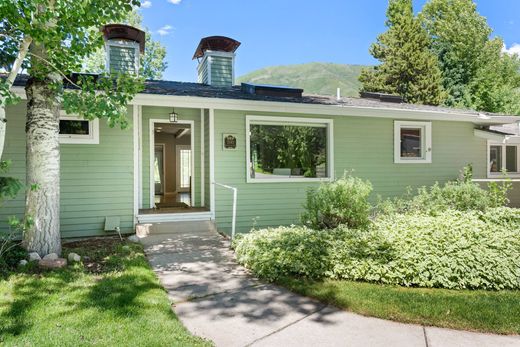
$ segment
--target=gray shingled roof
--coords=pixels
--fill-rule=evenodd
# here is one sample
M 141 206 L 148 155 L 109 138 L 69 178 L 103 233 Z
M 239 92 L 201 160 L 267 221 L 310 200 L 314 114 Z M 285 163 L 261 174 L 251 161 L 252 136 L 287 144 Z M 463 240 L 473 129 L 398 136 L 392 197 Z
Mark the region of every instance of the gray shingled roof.
M 494 126 L 490 126 L 489 129 L 490 131 L 495 132 L 501 134 L 507 135 L 520 136 L 520 129 L 519 124 L 515 123 L 511 123 L 513 124 L 507 124 Z M 519 116 L 519 120 L 520 122 L 520 118 Z
M 432 106 L 401 103 L 393 103 L 385 102 L 375 99 L 345 97 L 338 100 L 332 96 L 312 95 L 304 94 L 302 98 L 278 97 L 246 94 L 242 91 L 240 86 L 226 87 L 216 87 L 198 83 L 156 80 L 147 80 L 145 83 L 145 89 L 140 93 L 148 94 L 197 97 L 263 101 L 327 105 L 348 106 L 374 108 L 386 108 L 408 110 L 426 111 L 451 114 L 466 115 L 473 115 L 504 116 L 504 115 L 481 112 L 471 110 Z M 15 82 L 15 86 L 25 86 L 28 76 L 26 75 L 19 75 Z

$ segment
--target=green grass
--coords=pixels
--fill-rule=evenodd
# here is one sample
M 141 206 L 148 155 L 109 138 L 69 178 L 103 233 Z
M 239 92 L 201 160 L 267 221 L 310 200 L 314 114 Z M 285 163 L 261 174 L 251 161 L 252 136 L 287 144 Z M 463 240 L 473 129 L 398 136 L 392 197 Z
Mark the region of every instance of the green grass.
M 165 290 L 161 287 L 146 260 L 141 246 L 133 244 L 125 244 L 111 238 L 93 241 L 78 242 L 65 247 L 64 255 L 73 250 L 81 255 L 87 255 L 91 258 L 82 264 L 73 265 L 61 270 L 42 272 L 29 266 L 21 273 L 12 273 L 6 277 L 0 279 L 0 345 L 11 346 L 87 346 L 91 345 L 102 346 L 206 346 L 212 344 L 189 334 L 172 311 Z
M 520 334 L 520 291 L 479 291 L 413 288 L 346 281 L 331 281 L 315 282 L 293 279 L 285 279 L 278 282 L 289 289 L 299 293 L 359 314 L 408 323 L 412 323 L 465 330 L 504 334 Z

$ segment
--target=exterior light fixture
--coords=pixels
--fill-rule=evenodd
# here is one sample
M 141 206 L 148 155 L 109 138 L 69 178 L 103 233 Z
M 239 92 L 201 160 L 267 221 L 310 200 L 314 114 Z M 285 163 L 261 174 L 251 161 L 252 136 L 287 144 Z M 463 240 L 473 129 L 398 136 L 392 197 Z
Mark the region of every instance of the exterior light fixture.
M 172 123 L 177 123 L 178 121 L 178 114 L 175 112 L 174 107 L 172 111 L 169 115 L 169 121 Z

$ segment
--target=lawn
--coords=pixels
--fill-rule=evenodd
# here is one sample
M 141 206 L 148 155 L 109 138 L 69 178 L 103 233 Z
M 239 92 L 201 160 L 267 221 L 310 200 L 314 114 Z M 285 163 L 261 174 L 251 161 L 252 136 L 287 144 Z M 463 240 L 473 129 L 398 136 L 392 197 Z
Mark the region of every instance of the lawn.
M 443 289 L 409 288 L 395 286 L 346 281 L 309 281 L 285 278 L 278 280 L 278 283 L 296 292 L 359 314 L 403 322 L 465 330 L 505 334 L 520 334 L 520 291 L 449 290 Z
M 82 264 L 71 265 L 62 270 L 41 272 L 34 268 L 26 268 L 23 273 L 10 274 L 7 278 L 0 278 L 0 345 L 77 346 L 93 345 L 100 346 L 207 346 L 212 344 L 191 335 L 183 326 L 172 311 L 166 293 L 147 263 L 141 245 L 123 243 L 116 239 L 94 239 L 65 245 L 63 254 L 73 251 L 81 255 L 91 257 Z

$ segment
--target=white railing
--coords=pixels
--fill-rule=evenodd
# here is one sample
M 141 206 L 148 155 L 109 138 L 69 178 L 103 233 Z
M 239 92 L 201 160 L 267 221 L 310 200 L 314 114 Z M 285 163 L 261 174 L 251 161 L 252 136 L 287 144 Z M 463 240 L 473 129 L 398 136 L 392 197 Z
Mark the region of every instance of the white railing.
M 233 240 L 235 236 L 236 221 L 236 217 L 237 199 L 238 189 L 234 187 L 227 185 L 215 182 L 213 182 L 214 185 L 222 187 L 231 190 L 233 193 L 233 198 L 232 219 L 232 224 L 231 239 Z

